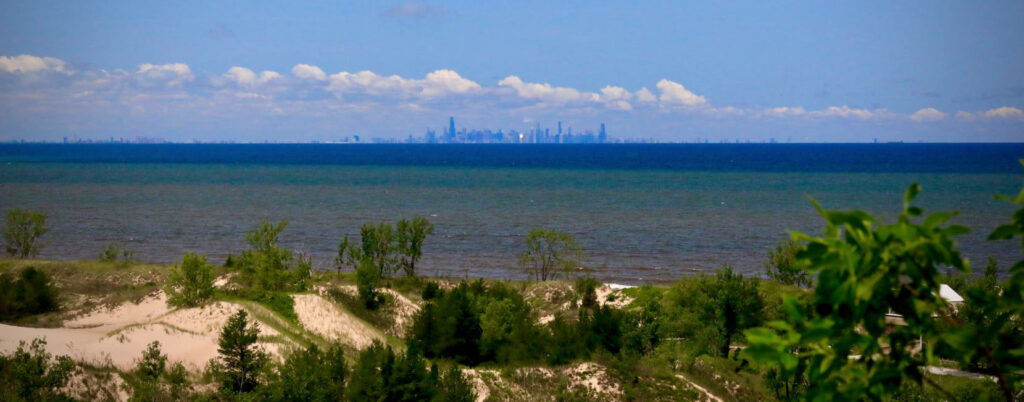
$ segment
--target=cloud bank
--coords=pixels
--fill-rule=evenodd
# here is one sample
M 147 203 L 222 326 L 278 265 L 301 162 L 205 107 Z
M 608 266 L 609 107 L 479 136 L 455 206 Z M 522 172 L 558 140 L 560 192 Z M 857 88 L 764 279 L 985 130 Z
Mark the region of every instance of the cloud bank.
M 762 106 L 740 106 L 716 104 L 711 97 L 685 85 L 678 79 L 664 78 L 635 90 L 610 83 L 591 91 L 508 75 L 494 83 L 480 83 L 449 69 L 440 69 L 415 78 L 383 74 L 369 70 L 327 72 L 320 66 L 298 63 L 285 73 L 236 65 L 222 72 L 195 72 L 187 63 L 140 63 L 133 70 L 76 69 L 60 58 L 24 55 L 0 56 L 0 101 L 6 110 L 0 114 L 8 122 L 0 125 L 8 139 L 24 131 L 68 132 L 97 130 L 112 122 L 124 125 L 124 130 L 155 127 L 166 132 L 188 129 L 190 123 L 212 131 L 235 124 L 259 125 L 292 124 L 275 128 L 290 132 L 300 131 L 331 132 L 339 121 L 350 131 L 397 126 L 408 132 L 445 115 L 476 116 L 486 128 L 488 120 L 510 125 L 546 119 L 595 122 L 609 120 L 643 126 L 643 133 L 680 132 L 691 134 L 727 123 L 752 128 L 784 123 L 791 127 L 817 127 L 823 124 L 879 124 L 921 131 L 929 127 L 960 127 L 961 132 L 980 124 L 1008 124 L 1018 129 L 1024 121 L 1024 110 L 1008 105 L 973 111 L 942 111 L 930 104 L 908 113 L 841 105 L 808 108 L 800 105 Z

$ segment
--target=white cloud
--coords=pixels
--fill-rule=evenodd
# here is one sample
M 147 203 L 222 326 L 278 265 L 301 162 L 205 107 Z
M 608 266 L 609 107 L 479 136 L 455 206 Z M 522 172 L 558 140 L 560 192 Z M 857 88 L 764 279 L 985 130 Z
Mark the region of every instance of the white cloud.
M 634 93 L 636 97 L 639 102 L 650 103 L 656 101 L 656 97 L 654 95 L 648 88 L 644 87 Z
M 926 108 L 920 109 L 914 113 L 909 116 L 910 119 L 915 121 L 922 122 L 936 121 L 941 120 L 947 117 L 947 114 L 940 111 L 934 108 Z
M 1012 107 L 1005 106 L 996 108 L 985 111 L 982 115 L 986 118 L 995 119 L 993 118 L 998 118 L 1014 120 L 1024 120 L 1024 110 Z
M 15 56 L 0 56 L 0 71 L 11 73 L 57 72 L 61 73 L 70 74 L 71 72 L 66 63 L 62 60 L 51 57 L 41 57 L 25 54 Z
M 436 98 L 448 95 L 468 94 L 480 91 L 482 87 L 474 81 L 462 77 L 453 70 L 437 70 L 427 74 L 424 79 L 408 79 L 397 75 L 383 76 L 367 70 L 355 73 L 341 72 L 329 76 L 328 90 L 341 94 L 354 93 L 385 96 L 405 97 Z
M 478 91 L 482 88 L 478 83 L 460 76 L 459 74 L 452 70 L 443 69 L 429 73 L 423 81 L 419 95 L 423 97 L 436 97 L 451 94 L 465 94 Z
M 240 86 L 247 88 L 252 88 L 260 86 L 269 82 L 270 81 L 282 77 L 279 73 L 272 71 L 263 71 L 258 75 L 252 70 L 242 67 L 235 66 L 229 69 L 227 73 L 222 76 Z
M 136 81 L 145 86 L 157 86 L 162 85 L 169 88 L 174 87 L 180 87 L 183 83 L 193 81 L 194 77 L 188 65 L 181 63 L 174 63 L 158 65 L 150 64 L 140 64 L 135 73 Z
M 760 116 L 781 117 L 801 116 L 805 114 L 806 110 L 802 107 L 787 107 L 776 107 L 763 109 L 759 114 Z
M 599 100 L 605 104 L 608 108 L 627 111 L 632 110 L 632 106 L 629 101 L 634 95 L 622 87 L 608 85 L 600 90 Z
M 665 103 L 680 104 L 687 106 L 699 106 L 707 103 L 705 97 L 699 96 L 688 90 L 682 85 L 676 82 L 665 79 L 661 79 L 655 86 L 660 92 L 660 100 Z
M 321 68 L 315 66 L 304 64 L 298 64 L 292 68 L 292 75 L 301 79 L 308 79 L 322 81 L 326 80 L 327 76 Z
M 517 76 L 511 75 L 497 82 L 499 86 L 513 89 L 519 97 L 529 99 L 533 99 L 556 104 L 562 104 L 584 100 L 591 99 L 593 94 L 585 94 L 573 88 L 561 87 L 555 87 L 547 83 L 529 83 L 525 82 Z
M 402 94 L 411 86 L 401 77 L 396 75 L 388 76 L 382 76 L 370 71 L 366 70 L 355 73 L 343 72 L 332 74 L 329 78 L 330 83 L 328 89 L 334 91 L 344 93 L 348 92 L 357 93 L 366 93 L 376 95 L 389 94 Z
M 872 111 L 864 109 L 851 108 L 845 105 L 841 106 L 842 107 L 833 106 L 820 110 L 808 112 L 808 116 L 821 117 L 835 117 L 850 118 L 869 119 L 875 117 L 881 111 Z

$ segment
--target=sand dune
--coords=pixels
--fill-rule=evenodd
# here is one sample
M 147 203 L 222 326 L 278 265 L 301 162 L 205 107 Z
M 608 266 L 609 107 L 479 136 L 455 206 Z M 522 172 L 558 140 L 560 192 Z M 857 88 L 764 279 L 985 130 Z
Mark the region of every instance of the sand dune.
M 150 342 L 159 341 L 170 362 L 181 362 L 191 369 L 200 369 L 212 358 L 217 357 L 217 342 L 220 330 L 229 317 L 243 307 L 233 303 L 219 302 L 196 308 L 180 309 L 168 309 L 164 292 L 158 292 L 137 303 L 127 303 L 111 308 L 98 310 L 65 322 L 64 328 L 27 328 L 0 324 L 0 351 L 7 353 L 17 348 L 20 341 L 30 342 L 35 338 L 44 338 L 47 342 L 47 349 L 50 353 L 70 356 L 76 360 L 102 365 L 108 362 L 122 369 L 130 369 Z M 266 325 L 260 325 L 261 337 L 278 335 L 277 331 Z M 277 352 L 277 344 L 261 344 L 268 351 Z

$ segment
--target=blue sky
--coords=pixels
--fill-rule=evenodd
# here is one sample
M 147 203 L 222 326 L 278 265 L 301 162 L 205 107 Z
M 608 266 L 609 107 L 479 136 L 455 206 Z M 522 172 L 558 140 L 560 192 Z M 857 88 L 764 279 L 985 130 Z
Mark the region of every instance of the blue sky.
M 839 2 L 542 2 L 279 2 L 3 2 L 0 23 L 0 140 L 150 136 L 178 140 L 291 141 L 330 140 L 352 135 L 401 138 L 446 125 L 448 115 L 455 115 L 460 127 L 522 130 L 538 123 L 551 127 L 558 119 L 578 129 L 593 129 L 605 121 L 613 137 L 682 140 L 872 141 L 1022 141 L 1024 133 L 1024 1 Z

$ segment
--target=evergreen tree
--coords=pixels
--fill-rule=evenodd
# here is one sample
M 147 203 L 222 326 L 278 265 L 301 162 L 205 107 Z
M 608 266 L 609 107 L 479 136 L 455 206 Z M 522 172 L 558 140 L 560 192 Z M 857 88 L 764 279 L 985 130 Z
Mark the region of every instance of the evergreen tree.
M 222 381 L 222 389 L 237 393 L 251 392 L 259 383 L 259 375 L 268 360 L 266 353 L 256 345 L 259 334 L 258 324 L 254 322 L 249 322 L 247 313 L 243 310 L 239 310 L 236 314 L 232 315 L 221 332 L 218 351 L 223 364 Z

